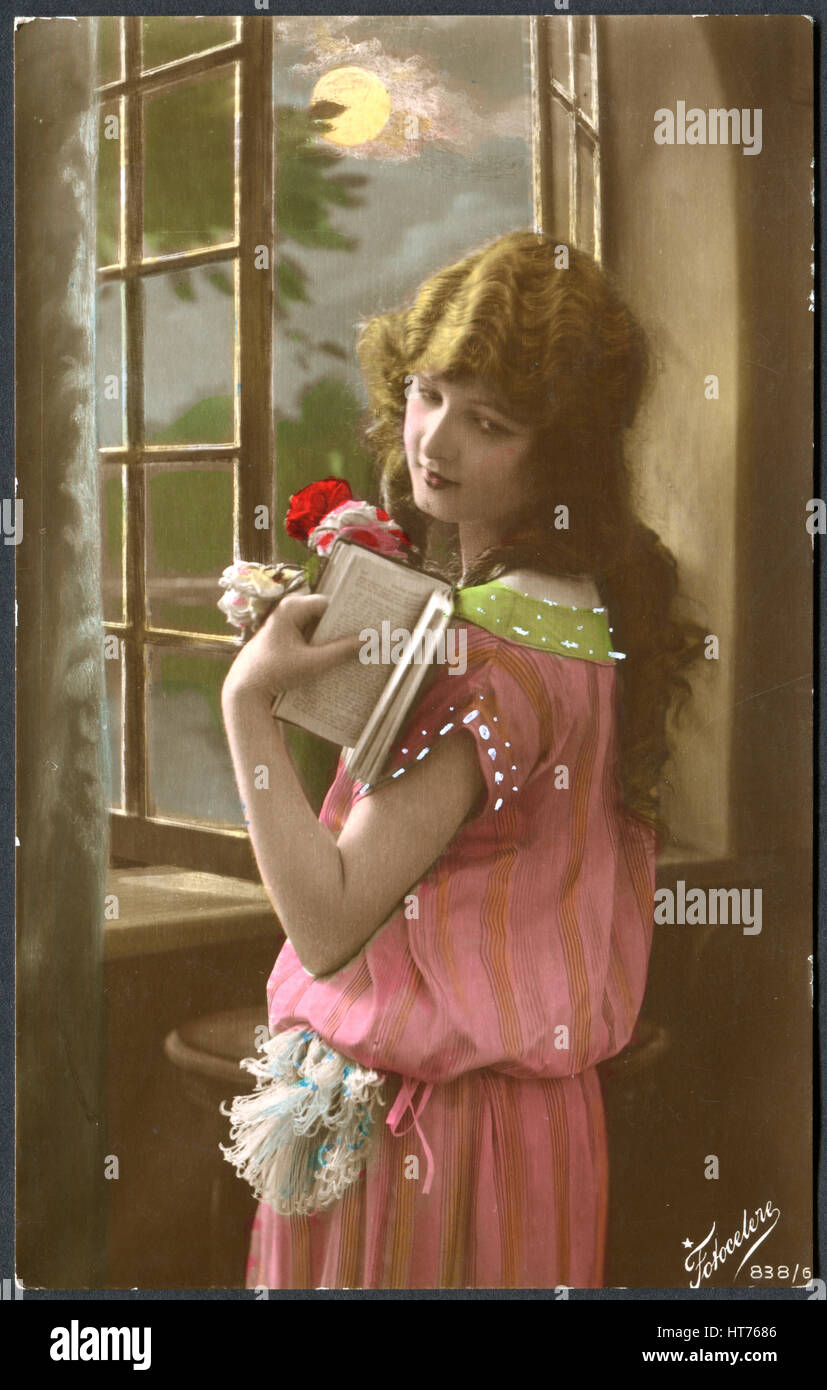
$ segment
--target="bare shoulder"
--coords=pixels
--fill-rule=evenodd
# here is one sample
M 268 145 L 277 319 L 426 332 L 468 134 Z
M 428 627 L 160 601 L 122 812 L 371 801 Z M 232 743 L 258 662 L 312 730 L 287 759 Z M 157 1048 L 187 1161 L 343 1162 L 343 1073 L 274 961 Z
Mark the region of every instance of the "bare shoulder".
M 515 569 L 501 575 L 502 582 L 529 596 L 563 605 L 577 607 L 601 607 L 601 597 L 594 579 L 587 575 L 570 577 L 556 576 L 533 569 Z

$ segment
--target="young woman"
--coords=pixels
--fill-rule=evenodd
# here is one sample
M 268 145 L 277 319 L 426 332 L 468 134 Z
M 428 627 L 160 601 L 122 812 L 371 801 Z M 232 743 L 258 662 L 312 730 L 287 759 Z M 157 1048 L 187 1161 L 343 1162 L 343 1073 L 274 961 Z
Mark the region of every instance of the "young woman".
M 644 993 L 652 929 L 658 783 L 667 754 L 666 718 L 698 648 L 699 629 L 675 618 L 676 562 L 634 513 L 621 445 L 640 398 L 647 362 L 642 334 L 605 275 L 589 258 L 530 231 L 501 237 L 429 278 L 408 307 L 363 323 L 358 348 L 373 418 L 367 437 L 382 466 L 383 504 L 419 544 L 454 538 L 446 576 L 459 582 L 457 611 L 467 636 L 467 669 L 461 676 L 437 665 L 376 787 L 364 790 L 339 768 L 318 821 L 306 800 L 269 707 L 274 694 L 356 654 L 358 636 L 313 650 L 304 635 L 325 607 L 322 597 L 287 597 L 239 654 L 224 685 L 223 708 L 236 774 L 262 879 L 288 938 L 268 983 L 270 1033 L 305 1024 L 342 1055 L 387 1074 L 393 1103 L 365 1171 L 333 1208 L 308 1217 L 282 1216 L 260 1202 L 248 1261 L 247 1286 L 405 1288 L 602 1286 L 608 1188 L 607 1148 L 597 1063 L 621 1051 L 632 1034 Z M 253 769 L 269 766 L 270 791 L 255 791 Z

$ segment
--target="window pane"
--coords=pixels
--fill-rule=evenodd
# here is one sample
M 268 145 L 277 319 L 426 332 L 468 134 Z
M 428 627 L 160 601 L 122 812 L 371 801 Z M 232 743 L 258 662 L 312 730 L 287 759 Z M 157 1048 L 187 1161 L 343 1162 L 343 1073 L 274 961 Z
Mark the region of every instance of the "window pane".
M 594 197 L 595 189 L 593 145 L 578 126 L 577 138 L 577 246 L 592 255 L 594 246 Z
M 97 81 L 98 85 L 121 80 L 123 76 L 123 68 L 121 30 L 122 20 L 114 17 L 98 17 L 98 74 Z
M 107 804 L 114 809 L 123 810 L 123 778 L 122 755 L 123 725 L 123 641 L 110 633 L 105 639 L 105 655 L 104 666 L 106 697 L 106 712 L 108 737 L 104 746 L 104 761 L 108 764 L 106 769 L 108 785 Z
M 97 260 L 99 265 L 119 264 L 122 259 L 121 240 L 121 158 L 123 129 L 122 102 L 118 100 L 101 104 L 99 111 L 99 140 L 97 190 Z
M 366 403 L 355 350 L 358 319 L 398 305 L 427 275 L 499 234 L 532 225 L 530 86 L 531 76 L 528 18 L 520 15 L 373 15 L 365 16 L 302 16 L 276 19 L 275 82 L 277 129 L 278 324 L 274 351 L 274 395 L 277 412 L 278 550 L 283 557 L 301 558 L 303 549 L 285 538 L 281 522 L 288 494 L 312 479 L 332 474 L 346 477 L 357 494 L 376 501 L 372 465 L 353 428 Z M 346 107 L 346 118 L 323 133 L 308 117 L 309 103 L 323 99 Z M 381 52 L 381 64 L 367 61 L 358 85 L 347 72 L 357 61 L 343 56 L 340 67 L 331 66 L 331 54 L 360 52 Z M 333 156 L 325 166 L 318 155 Z
M 100 286 L 97 295 L 96 339 L 96 378 L 97 382 L 96 401 L 99 442 L 100 447 L 120 447 L 125 441 L 125 381 L 123 335 L 124 311 L 123 284 L 110 283 Z
M 232 658 L 187 650 L 154 647 L 148 650 L 149 685 L 148 704 L 150 814 L 188 820 L 204 820 L 236 826 L 244 824 L 221 713 L 220 692 Z
M 236 405 L 235 302 L 234 298 L 235 262 L 228 261 L 180 272 L 149 276 L 145 279 L 145 333 L 144 352 L 146 438 L 148 443 L 232 443 L 236 436 Z
M 145 99 L 144 255 L 150 257 L 230 241 L 235 237 L 235 124 L 237 63 L 217 74 L 180 84 Z
M 595 118 L 594 105 L 594 95 L 592 79 L 592 18 L 588 16 L 573 18 L 574 30 L 575 68 L 575 88 L 577 105 L 593 122 Z
M 196 465 L 147 465 L 146 563 L 148 616 L 152 626 L 190 631 L 236 635 L 216 605 L 222 594 L 217 581 L 224 568 L 233 561 L 233 464 L 220 462 Z
M 562 17 L 545 17 L 548 35 L 552 77 L 558 81 L 567 94 L 573 95 L 571 66 L 572 62 L 571 42 L 572 36 L 570 19 Z
M 551 206 L 552 222 L 550 232 L 567 242 L 570 236 L 571 176 L 571 123 L 573 118 L 560 100 L 556 97 L 551 100 Z
M 125 471 L 122 465 L 105 465 L 101 468 L 102 482 L 101 490 L 102 556 L 102 586 L 103 616 L 105 621 L 120 622 L 125 620 L 124 604 L 123 547 L 125 508 L 124 495 Z
M 238 21 L 235 17 L 218 18 L 144 17 L 142 21 L 142 63 L 145 70 L 236 40 Z

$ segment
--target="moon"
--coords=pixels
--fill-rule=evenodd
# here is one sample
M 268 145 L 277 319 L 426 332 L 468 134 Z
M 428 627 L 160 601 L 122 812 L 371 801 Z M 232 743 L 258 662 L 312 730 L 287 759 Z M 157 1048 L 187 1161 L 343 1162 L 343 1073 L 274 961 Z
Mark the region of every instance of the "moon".
M 311 96 L 310 102 L 326 100 L 343 105 L 348 109 L 329 121 L 329 128 L 322 138 L 341 146 L 355 146 L 374 139 L 386 125 L 391 112 L 391 99 L 386 87 L 375 73 L 357 66 L 346 66 L 327 71 L 316 83 Z

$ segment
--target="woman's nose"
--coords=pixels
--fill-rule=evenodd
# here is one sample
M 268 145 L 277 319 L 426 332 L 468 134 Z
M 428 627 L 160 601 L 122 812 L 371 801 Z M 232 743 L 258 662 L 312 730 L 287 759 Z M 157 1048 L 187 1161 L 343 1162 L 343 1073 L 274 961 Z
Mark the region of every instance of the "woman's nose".
M 452 418 L 449 410 L 443 410 L 438 417 L 432 418 L 425 430 L 422 443 L 425 454 L 435 461 L 439 459 L 449 461 L 456 457 L 458 449 L 456 424 Z

